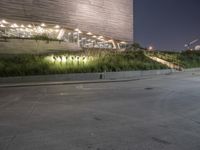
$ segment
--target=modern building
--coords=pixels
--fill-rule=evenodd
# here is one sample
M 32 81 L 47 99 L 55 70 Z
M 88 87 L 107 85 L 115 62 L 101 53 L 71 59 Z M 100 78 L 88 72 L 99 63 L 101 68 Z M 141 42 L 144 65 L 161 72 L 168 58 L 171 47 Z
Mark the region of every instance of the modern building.
M 66 42 L 77 43 L 80 47 L 111 48 L 120 48 L 125 44 L 133 41 L 133 0 L 0 0 L 0 37 L 14 38 L 25 38 L 23 39 L 34 38 L 40 36 L 48 36 L 48 38 L 62 40 Z

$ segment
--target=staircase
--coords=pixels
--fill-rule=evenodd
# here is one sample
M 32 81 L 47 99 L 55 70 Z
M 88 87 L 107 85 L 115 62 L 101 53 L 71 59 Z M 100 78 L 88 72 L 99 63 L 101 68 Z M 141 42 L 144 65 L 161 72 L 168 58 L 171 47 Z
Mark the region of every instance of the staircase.
M 152 60 L 167 66 L 172 69 L 179 70 L 177 71 L 181 71 L 184 69 L 182 67 L 173 63 L 167 61 L 154 56 L 150 56 L 146 54 L 145 55 Z

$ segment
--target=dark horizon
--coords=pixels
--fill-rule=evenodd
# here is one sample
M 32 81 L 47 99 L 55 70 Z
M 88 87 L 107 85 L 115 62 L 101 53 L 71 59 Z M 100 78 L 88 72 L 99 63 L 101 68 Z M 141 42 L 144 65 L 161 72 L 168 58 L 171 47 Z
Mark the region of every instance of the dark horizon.
M 199 10 L 200 2 L 199 0 L 170 0 L 166 1 L 154 0 L 149 1 L 145 0 L 135 0 L 135 6 L 134 10 L 135 20 L 135 28 L 134 26 L 135 34 L 135 41 L 139 43 L 144 47 L 152 46 L 157 49 L 164 50 L 183 50 L 186 43 L 191 41 L 197 38 L 200 38 L 200 14 Z

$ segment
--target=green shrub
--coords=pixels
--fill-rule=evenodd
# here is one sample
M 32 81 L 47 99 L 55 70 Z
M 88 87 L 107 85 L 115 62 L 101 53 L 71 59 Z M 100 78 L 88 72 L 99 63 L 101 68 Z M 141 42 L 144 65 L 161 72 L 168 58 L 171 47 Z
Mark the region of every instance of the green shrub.
M 108 50 L 84 50 L 86 51 L 74 52 L 68 52 L 51 55 L 16 55 L 0 56 L 0 77 L 11 76 L 20 76 L 35 75 L 58 74 L 75 73 L 98 72 L 120 71 L 139 70 L 162 69 L 166 69 L 166 67 L 162 65 L 151 60 L 145 56 L 143 51 L 116 52 Z M 54 58 L 58 59 L 61 55 L 64 58 L 68 58 L 73 57 L 79 60 L 78 57 L 83 60 L 77 61 L 70 61 L 62 62 L 54 61 Z M 51 58 L 51 62 L 46 58 Z M 87 58 L 86 62 L 82 59 Z

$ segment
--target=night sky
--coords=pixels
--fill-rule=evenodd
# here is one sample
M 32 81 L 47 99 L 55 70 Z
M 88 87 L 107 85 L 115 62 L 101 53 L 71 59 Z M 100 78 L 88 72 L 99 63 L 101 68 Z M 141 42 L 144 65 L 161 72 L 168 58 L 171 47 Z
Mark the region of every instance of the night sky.
M 142 46 L 147 47 L 150 45 L 157 49 L 168 50 L 180 50 L 184 49 L 184 44 L 193 40 L 196 38 L 200 38 L 200 0 L 135 0 L 135 8 L 134 12 L 135 18 L 135 41 L 140 43 Z

